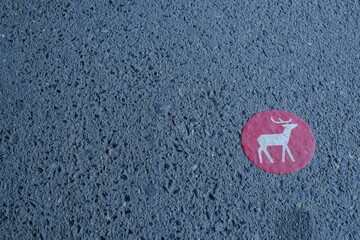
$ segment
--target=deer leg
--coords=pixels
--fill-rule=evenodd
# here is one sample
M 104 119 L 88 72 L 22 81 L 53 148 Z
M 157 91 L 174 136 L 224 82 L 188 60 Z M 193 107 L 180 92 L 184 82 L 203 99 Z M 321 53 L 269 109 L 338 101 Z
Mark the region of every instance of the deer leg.
M 265 154 L 271 163 L 273 163 L 274 162 L 272 158 L 266 148 L 263 149 L 265 150 L 263 150 Z
M 291 159 L 291 161 L 295 162 L 293 161 L 295 161 L 293 155 L 292 155 L 288 146 L 286 146 L 286 150 Z
M 262 147 L 259 147 L 258 150 L 259 162 L 262 163 L 263 163 L 262 158 L 262 153 L 260 153 L 264 150 L 263 149 Z
M 285 150 L 286 146 L 283 145 L 282 148 L 282 162 L 285 162 L 285 152 L 286 148 Z

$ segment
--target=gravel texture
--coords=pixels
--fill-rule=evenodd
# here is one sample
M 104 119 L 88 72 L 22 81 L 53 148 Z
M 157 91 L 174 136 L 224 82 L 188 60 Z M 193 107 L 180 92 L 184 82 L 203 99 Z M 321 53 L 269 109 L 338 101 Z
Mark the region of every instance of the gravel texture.
M 360 239 L 360 5 L 358 1 L 145 1 L 85 1 L 1 0 L 0 8 L 0 239 L 297 239 Z M 241 129 L 253 114 L 270 109 L 281 109 L 297 115 L 309 124 L 315 136 L 316 146 L 314 158 L 304 169 L 290 175 L 276 175 L 264 172 L 248 161 L 241 147 Z

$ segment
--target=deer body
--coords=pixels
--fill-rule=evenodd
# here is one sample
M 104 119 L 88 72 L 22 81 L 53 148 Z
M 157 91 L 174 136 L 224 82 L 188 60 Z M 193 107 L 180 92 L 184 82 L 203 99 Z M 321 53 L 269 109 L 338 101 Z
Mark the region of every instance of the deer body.
M 268 146 L 282 146 L 282 162 L 285 162 L 285 152 L 287 152 L 290 157 L 291 161 L 295 161 L 288 146 L 288 144 L 290 137 L 292 129 L 293 129 L 299 125 L 295 124 L 291 124 L 290 125 L 291 119 L 287 121 L 284 121 L 280 119 L 280 121 L 275 121 L 271 118 L 272 121 L 277 124 L 281 124 L 284 129 L 283 133 L 279 134 L 266 134 L 260 135 L 258 139 L 257 140 L 260 145 L 258 149 L 259 160 L 261 164 L 262 162 L 262 152 L 264 152 L 267 157 L 272 164 L 274 162 L 267 149 Z

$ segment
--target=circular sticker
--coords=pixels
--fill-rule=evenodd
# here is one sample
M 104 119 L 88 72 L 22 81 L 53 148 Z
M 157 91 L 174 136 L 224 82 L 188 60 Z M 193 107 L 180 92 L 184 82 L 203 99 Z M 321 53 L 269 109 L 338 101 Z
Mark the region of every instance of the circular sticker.
M 315 139 L 309 126 L 301 119 L 295 115 L 281 110 L 269 110 L 254 115 L 246 124 L 242 131 L 241 137 L 243 149 L 246 155 L 256 166 L 265 171 L 277 174 L 288 174 L 299 170 L 309 163 L 313 156 L 315 148 Z

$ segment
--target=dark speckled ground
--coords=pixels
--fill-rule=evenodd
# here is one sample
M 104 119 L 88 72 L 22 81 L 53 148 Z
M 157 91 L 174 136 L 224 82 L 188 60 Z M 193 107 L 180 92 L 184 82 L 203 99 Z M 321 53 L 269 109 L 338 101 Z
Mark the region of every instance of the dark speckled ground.
M 258 1 L 131 1 L 31 1 L 2 0 L 0 7 L 0 239 L 340 239 L 360 239 L 360 78 L 360 6 L 358 1 L 288 1 L 282 2 Z M 300 116 L 313 130 L 317 146 L 312 162 L 301 171 L 288 175 L 275 175 L 261 171 L 249 162 L 241 149 L 240 130 L 252 115 L 268 109 L 281 109 Z

